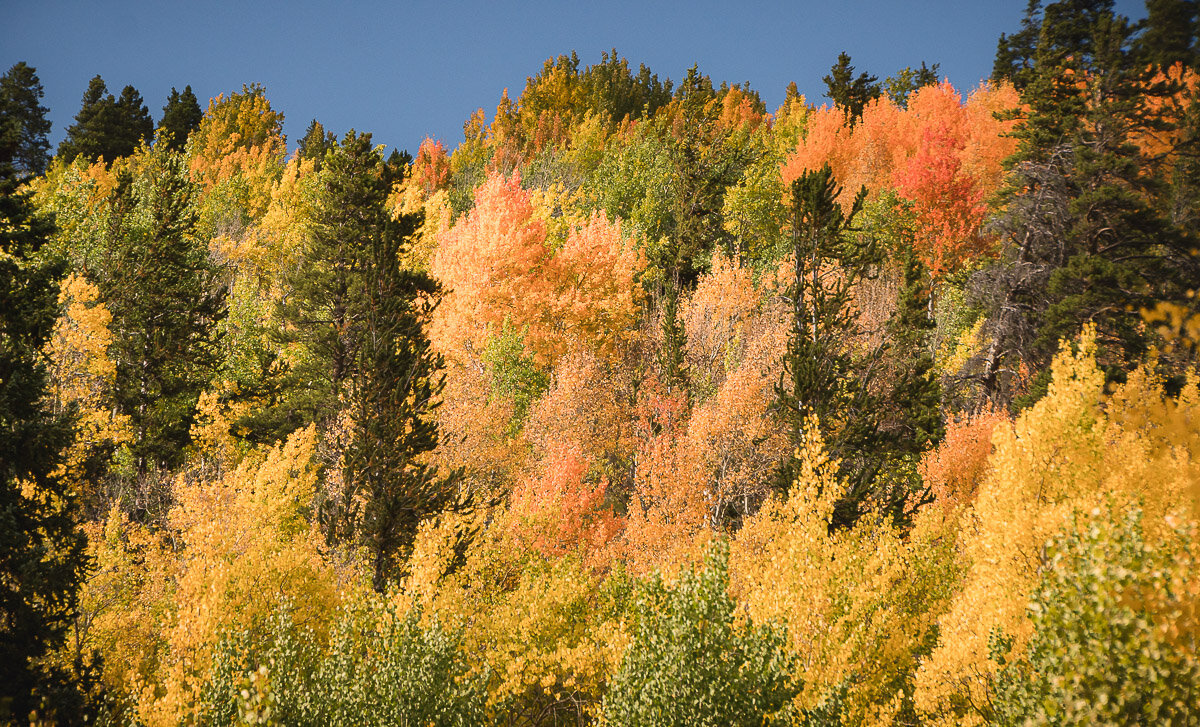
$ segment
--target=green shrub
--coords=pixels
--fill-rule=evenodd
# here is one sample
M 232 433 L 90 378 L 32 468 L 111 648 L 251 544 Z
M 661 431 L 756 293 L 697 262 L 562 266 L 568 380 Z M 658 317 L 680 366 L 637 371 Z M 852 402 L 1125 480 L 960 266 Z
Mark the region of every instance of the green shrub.
M 792 701 L 800 690 L 794 674 L 794 658 L 786 651 L 786 635 L 781 629 L 735 620 L 735 604 L 728 594 L 728 546 L 720 546 L 711 551 L 703 568 L 684 573 L 675 588 L 667 588 L 658 578 L 641 588 L 638 605 L 640 614 L 632 643 L 605 699 L 603 710 L 606 723 L 623 727 L 687 725 L 696 726 L 780 725 L 792 722 Z
M 210 678 L 199 705 L 200 722 L 207 725 L 273 724 L 294 726 L 393 725 L 472 727 L 490 723 L 486 708 L 486 673 L 471 674 L 469 662 L 461 650 L 457 635 L 434 624 L 422 627 L 418 613 L 399 614 L 393 605 L 375 601 L 341 613 L 324 649 L 315 633 L 294 623 L 285 609 L 255 633 L 243 632 L 227 638 L 216 656 Z
M 1005 657 L 1013 641 L 997 634 L 993 639 L 993 655 L 1003 666 L 995 681 L 995 722 L 1004 725 L 1200 724 L 1200 663 L 1197 659 L 1196 604 L 1196 576 L 1193 533 L 1185 529 L 1173 530 L 1157 547 L 1145 542 L 1140 511 L 1093 519 L 1052 541 L 1047 550 L 1044 575 L 1028 609 L 1034 628 L 1025 656 L 1008 662 Z

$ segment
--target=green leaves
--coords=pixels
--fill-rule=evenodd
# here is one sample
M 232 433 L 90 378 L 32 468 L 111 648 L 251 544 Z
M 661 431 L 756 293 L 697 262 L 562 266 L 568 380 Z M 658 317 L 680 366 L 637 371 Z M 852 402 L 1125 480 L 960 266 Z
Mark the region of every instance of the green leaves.
M 786 650 L 786 636 L 782 629 L 740 620 L 735 616 L 735 604 L 728 594 L 728 545 L 720 544 L 711 549 L 702 568 L 684 572 L 675 586 L 669 589 L 659 578 L 642 587 L 637 600 L 639 619 L 630 648 L 604 702 L 604 720 L 615 727 L 722 726 L 780 725 L 792 723 L 791 702 L 800 689 L 794 675 L 796 658 Z
M 1186 584 L 1195 577 L 1196 542 L 1194 528 L 1168 528 L 1166 542 L 1157 547 L 1145 541 L 1141 511 L 1120 512 L 1110 509 L 1077 518 L 1075 526 L 1049 543 L 1042 561 L 1044 573 L 1028 607 L 1034 631 L 1023 659 L 1005 662 L 1013 641 L 999 634 L 990 639 L 994 658 L 1003 667 L 995 679 L 995 723 L 1008 725 L 1189 724 L 1200 709 L 1200 664 L 1196 651 L 1195 596 Z

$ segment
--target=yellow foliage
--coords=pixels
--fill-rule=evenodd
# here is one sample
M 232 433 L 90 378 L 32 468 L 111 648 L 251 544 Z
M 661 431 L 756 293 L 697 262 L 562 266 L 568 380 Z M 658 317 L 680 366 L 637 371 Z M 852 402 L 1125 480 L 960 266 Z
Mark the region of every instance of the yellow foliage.
M 116 411 L 110 400 L 116 373 L 115 363 L 107 354 L 113 338 L 110 329 L 112 316 L 100 299 L 99 289 L 81 276 L 71 274 L 61 284 L 59 303 L 63 310 L 48 346 L 51 380 L 51 394 L 56 412 L 74 406 L 78 417 L 76 436 L 67 451 L 62 473 L 88 501 L 99 494 L 92 491 L 96 483 L 85 482 L 87 460 L 98 452 L 118 446 L 132 439 L 129 417 Z
M 808 441 L 800 454 L 801 470 L 786 500 L 771 501 L 739 531 L 731 546 L 731 585 L 755 622 L 786 623 L 791 646 L 799 658 L 799 676 L 805 685 L 796 706 L 811 710 L 842 688 L 844 724 L 889 724 L 904 704 L 920 657 L 929 648 L 937 618 L 947 603 L 956 578 L 952 547 L 934 519 L 922 519 L 905 540 L 887 524 L 865 517 L 853 530 L 830 533 L 829 525 L 835 503 L 844 486 L 836 478 L 836 463 L 828 459 L 816 425 L 808 427 Z
M 143 686 L 138 716 L 150 726 L 182 723 L 196 702 L 198 688 L 211 659 L 212 651 L 224 633 L 258 624 L 287 600 L 292 606 L 297 622 L 322 630 L 339 602 L 337 576 L 331 564 L 323 557 L 318 534 L 310 527 L 307 512 L 314 500 L 317 485 L 316 436 L 313 426 L 292 435 L 287 441 L 256 457 L 248 457 L 235 469 L 214 482 L 190 482 L 182 475 L 176 487 L 178 504 L 169 515 L 182 543 L 174 622 L 167 630 L 160 683 Z
M 95 654 L 100 656 L 100 680 L 110 695 L 122 703 L 135 696 L 158 676 L 165 635 L 172 621 L 176 607 L 175 588 L 178 566 L 169 542 L 142 525 L 131 521 L 115 506 L 103 523 L 87 525 L 88 550 L 94 564 L 80 591 L 79 606 L 70 643 L 79 653 L 70 655 L 72 660 L 77 657 L 86 665 L 90 665 Z
M 489 704 L 504 711 L 515 724 L 549 707 L 590 715 L 603 692 L 604 683 L 616 672 L 629 640 L 624 625 L 600 594 L 602 578 L 573 553 L 548 560 L 528 554 L 514 537 L 510 513 L 500 512 L 470 522 L 459 517 L 427 522 L 420 530 L 410 565 L 411 574 L 400 597 L 420 605 L 424 614 L 436 613 L 443 623 L 452 620 L 464 629 L 464 649 L 478 658 L 478 669 L 490 669 Z M 456 558 L 453 550 L 466 529 L 481 529 L 452 575 L 445 575 Z
M 239 190 L 246 212 L 254 219 L 261 217 L 270 202 L 272 188 L 282 171 L 286 154 L 286 144 L 282 131 L 283 115 L 272 110 L 261 86 L 243 86 L 242 91 L 213 98 L 198 128 L 189 136 L 187 151 L 192 178 L 209 193 L 222 184 L 241 182 L 245 187 Z
M 1048 395 L 1009 426 L 997 425 L 993 437 L 994 454 L 972 511 L 967 514 L 962 535 L 964 554 L 970 566 L 964 588 L 941 623 L 941 643 L 918 675 L 917 703 L 920 710 L 945 724 L 978 722 L 988 698 L 988 680 L 998 666 L 988 658 L 988 637 L 996 628 L 1015 638 L 1015 654 L 1020 655 L 1031 630 L 1025 607 L 1037 579 L 1042 550 L 1048 540 L 1069 524 L 1076 513 L 1091 513 L 1104 500 L 1144 507 L 1147 541 L 1152 543 L 1162 533 L 1166 516 L 1186 514 L 1189 503 L 1194 506 L 1200 480 L 1200 400 L 1194 376 L 1178 399 L 1167 399 L 1151 366 L 1137 370 L 1105 400 L 1103 374 L 1095 365 L 1095 330 L 1087 328 L 1074 352 L 1065 344 L 1052 365 L 1053 379 Z

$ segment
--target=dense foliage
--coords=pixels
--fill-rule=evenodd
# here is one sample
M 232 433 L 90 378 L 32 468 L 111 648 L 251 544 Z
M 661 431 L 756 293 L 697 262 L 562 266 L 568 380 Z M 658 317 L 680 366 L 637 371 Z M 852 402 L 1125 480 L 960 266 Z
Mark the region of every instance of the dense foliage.
M 114 97 L 98 75 L 53 159 L 36 69 L 17 63 L 0 82 L 0 724 L 735 724 L 880 725 L 1197 723 L 1200 591 L 1195 568 L 1200 510 L 1200 278 L 1196 3 L 1152 0 L 1141 24 L 1116 16 L 1108 0 L 1031 1 L 1021 26 L 1000 39 L 993 78 L 970 91 L 954 88 L 923 60 L 881 80 L 841 53 L 825 78 L 832 104 L 814 106 L 792 87 L 772 114 L 749 85 L 717 83 L 693 66 L 677 84 L 610 52 L 588 67 L 573 54 L 548 60 L 521 92 L 469 117 L 457 148 L 427 138 L 413 154 L 383 152 L 366 133 L 334 134 L 314 119 L 293 155 L 265 88 L 251 83 L 201 105 L 187 85 L 167 98 L 157 126 L 135 88 Z

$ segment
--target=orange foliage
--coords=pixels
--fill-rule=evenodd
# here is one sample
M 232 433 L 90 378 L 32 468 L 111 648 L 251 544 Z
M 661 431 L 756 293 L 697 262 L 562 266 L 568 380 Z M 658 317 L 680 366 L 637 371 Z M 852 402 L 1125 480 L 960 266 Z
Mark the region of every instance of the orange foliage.
M 765 114 L 758 111 L 751 97 L 742 89 L 732 86 L 721 100 L 721 113 L 717 120 L 718 127 L 727 130 L 736 130 L 744 128 L 748 130 L 755 130 L 765 119 Z
M 450 291 L 439 308 L 430 337 L 451 357 L 459 351 L 478 356 L 489 338 L 506 320 L 525 334 L 525 345 L 539 364 L 552 364 L 576 342 L 609 350 L 636 319 L 640 292 L 635 277 L 643 262 L 633 243 L 623 241 L 619 223 L 611 223 L 599 212 L 581 226 L 571 229 L 561 250 L 553 254 L 547 245 L 547 225 L 536 216 L 530 193 L 520 187 L 519 177 L 491 176 L 476 192 L 475 209 L 442 235 L 430 270 Z
M 746 329 L 758 311 L 759 297 L 750 269 L 740 266 L 739 261 L 729 259 L 717 251 L 713 257 L 711 271 L 700 279 L 695 290 L 687 297 L 682 307 L 680 317 L 687 335 L 686 355 L 688 366 L 694 377 L 693 386 L 702 389 L 713 389 L 723 381 L 726 369 L 731 365 L 735 365 L 740 346 L 745 340 Z
M 842 204 L 849 203 L 862 185 L 874 194 L 893 188 L 913 203 L 916 220 L 916 251 L 935 277 L 957 268 L 970 257 L 990 252 L 991 246 L 979 231 L 987 211 L 985 200 L 998 188 L 1003 176 L 1002 160 L 1015 150 L 1015 140 L 1005 136 L 1015 122 L 996 120 L 994 111 L 1018 106 L 1017 94 L 1009 85 L 983 85 L 965 102 L 948 82 L 920 88 L 911 95 L 905 110 L 883 97 L 868 104 L 860 121 L 852 128 L 845 125 L 842 112 L 827 107 L 817 110 L 809 117 L 807 133 L 780 168 L 785 188 L 805 172 L 829 164 L 843 189 Z
M 608 478 L 601 477 L 589 483 L 587 460 L 579 444 L 568 442 L 555 445 L 547 454 L 535 476 L 525 478 L 513 491 L 511 499 L 516 537 L 548 557 L 561 556 L 581 545 L 590 550 L 605 546 L 619 531 L 623 522 L 608 508 L 603 507 L 608 486 Z
M 412 166 L 411 179 L 424 193 L 427 198 L 438 190 L 445 188 L 450 184 L 450 168 L 449 157 L 442 142 L 426 137 L 421 143 Z
M 483 349 L 489 336 L 489 327 L 498 327 L 507 316 L 519 327 L 538 316 L 534 293 L 540 287 L 539 272 L 550 254 L 544 244 L 546 236 L 545 224 L 534 216 L 530 195 L 521 189 L 519 177 L 507 178 L 493 174 L 476 190 L 474 209 L 452 227 L 442 233 L 430 270 L 448 290 L 435 315 L 431 337 L 443 352 L 452 358 L 459 349 L 478 355 Z
M 511 485 L 515 474 L 524 463 L 527 450 L 519 436 L 515 441 L 509 434 L 514 411 L 511 400 L 492 396 L 491 376 L 481 362 L 464 364 L 460 361 L 449 361 L 442 401 L 437 413 L 441 442 L 433 454 L 437 464 L 445 471 L 463 468 L 466 486 L 469 490 L 496 493 L 506 491 Z
M 693 559 L 701 553 L 707 539 L 710 501 L 699 488 L 686 486 L 699 480 L 698 464 L 678 444 L 686 428 L 687 401 L 682 392 L 666 393 L 659 382 L 652 379 L 644 383 L 639 397 L 636 427 L 638 439 L 636 458 L 635 490 L 630 502 L 625 532 L 622 544 L 626 562 L 633 573 L 647 573 L 657 570 L 669 570 Z
M 940 505 L 948 509 L 973 503 L 978 486 L 986 474 L 992 450 L 992 434 L 997 425 L 1009 422 L 1009 417 L 1002 411 L 991 410 L 972 415 L 960 415 L 947 420 L 945 437 L 937 448 L 925 453 L 920 467 L 922 478 L 933 491 Z
M 566 354 L 558 363 L 549 390 L 533 407 L 526 428 L 526 435 L 532 444 L 543 450 L 551 450 L 559 439 L 578 442 L 585 457 L 602 468 L 612 477 L 622 476 L 617 470 L 633 451 L 633 383 L 626 366 L 603 359 L 590 349 L 579 349 Z

